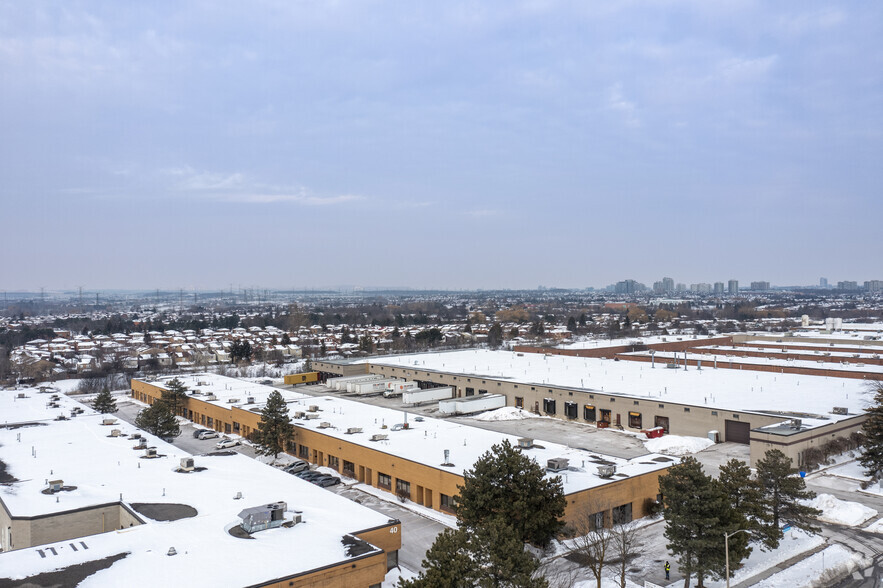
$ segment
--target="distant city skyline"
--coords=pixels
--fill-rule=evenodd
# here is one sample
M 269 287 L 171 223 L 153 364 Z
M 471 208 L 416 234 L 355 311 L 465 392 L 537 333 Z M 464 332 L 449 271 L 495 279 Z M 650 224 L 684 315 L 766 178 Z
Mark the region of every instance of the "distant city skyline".
M 418 289 L 600 288 L 630 277 L 651 285 L 667 275 L 684 284 L 768 281 L 777 286 L 883 278 L 880 220 L 883 216 L 883 4 L 839 2 L 599 4 L 573 2 L 401 3 L 154 3 L 122 6 L 107 0 L 87 0 L 63 5 L 39 1 L 0 4 L 0 127 L 0 205 L 4 246 L 0 248 L 0 289 L 216 289 L 233 283 L 272 288 L 317 288 L 331 284 L 396 285 Z

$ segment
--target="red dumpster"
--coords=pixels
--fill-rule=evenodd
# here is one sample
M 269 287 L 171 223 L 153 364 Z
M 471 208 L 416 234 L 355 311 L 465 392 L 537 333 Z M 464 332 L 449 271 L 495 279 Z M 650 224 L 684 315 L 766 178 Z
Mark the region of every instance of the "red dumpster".
M 655 427 L 653 428 L 641 431 L 646 435 L 647 438 L 658 438 L 663 436 L 664 432 L 664 427 Z

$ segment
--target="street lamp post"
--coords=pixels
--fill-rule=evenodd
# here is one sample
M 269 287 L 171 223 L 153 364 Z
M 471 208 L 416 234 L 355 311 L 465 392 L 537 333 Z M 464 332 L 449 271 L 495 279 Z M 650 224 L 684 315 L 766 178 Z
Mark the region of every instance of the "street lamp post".
M 728 541 L 729 538 L 741 532 L 745 532 L 747 533 L 750 531 L 743 529 L 741 529 L 729 534 L 724 533 L 725 539 L 725 547 L 726 577 L 726 588 L 730 588 L 729 558 Z

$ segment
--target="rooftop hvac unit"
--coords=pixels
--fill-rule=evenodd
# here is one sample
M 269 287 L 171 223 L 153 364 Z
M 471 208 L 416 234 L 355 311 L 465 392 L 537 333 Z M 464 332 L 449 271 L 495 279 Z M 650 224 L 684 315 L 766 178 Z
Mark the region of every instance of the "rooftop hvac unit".
M 304 417 L 307 420 L 311 420 L 321 418 L 321 415 L 315 414 L 305 414 Z
M 53 493 L 61 491 L 63 487 L 63 480 L 54 480 L 48 481 L 49 491 Z
M 832 412 L 833 414 L 842 415 L 847 415 L 848 413 L 848 408 L 844 407 L 833 407 Z
M 157 456 L 157 449 L 154 447 L 149 447 L 151 448 L 146 448 L 145 453 L 145 457 L 152 458 L 158 457 Z
M 389 436 L 385 434 L 375 434 L 371 436 L 370 440 L 373 441 L 377 441 L 386 440 Z
M 194 465 L 194 461 L 193 457 L 184 457 L 186 458 L 181 458 L 180 463 L 180 469 L 187 472 L 192 471 L 195 469 Z
M 318 426 L 319 429 L 326 429 L 331 427 L 331 423 L 329 422 L 321 422 Z
M 239 398 L 228 398 L 227 401 L 227 403 L 232 404 L 239 402 Z
M 102 420 L 102 425 L 107 425 L 107 426 L 116 424 L 118 420 L 110 418 L 108 418 Z
M 26 397 L 25 393 L 18 393 L 17 396 L 17 398 L 22 399 Z
M 251 396 L 247 397 L 247 403 L 250 404 L 254 404 L 255 402 L 255 398 Z
M 353 434 L 362 433 L 362 428 L 355 427 L 351 427 L 346 430 L 346 434 Z
M 796 418 L 791 420 L 790 424 L 790 428 L 793 429 L 798 430 L 801 428 L 802 424 L 802 420 Z
M 611 478 L 616 472 L 616 465 L 600 465 L 597 469 L 598 476 L 602 478 Z
M 302 411 L 298 411 L 294 413 L 294 418 L 297 419 L 301 419 L 305 417 L 305 413 Z
M 517 441 L 519 448 L 525 449 L 529 449 L 533 447 L 533 439 L 529 438 L 519 438 Z
M 119 429 L 113 429 L 110 436 L 113 437 L 119 437 L 121 434 L 121 430 Z
M 311 405 L 308 407 L 308 411 L 311 412 L 318 412 L 319 410 L 319 406 L 317 405 Z
M 547 461 L 547 470 L 555 472 L 567 470 L 569 466 L 569 460 L 566 458 L 552 458 Z
M 206 399 L 208 401 L 217 401 L 218 399 L 218 397 L 214 394 L 209 394 Z

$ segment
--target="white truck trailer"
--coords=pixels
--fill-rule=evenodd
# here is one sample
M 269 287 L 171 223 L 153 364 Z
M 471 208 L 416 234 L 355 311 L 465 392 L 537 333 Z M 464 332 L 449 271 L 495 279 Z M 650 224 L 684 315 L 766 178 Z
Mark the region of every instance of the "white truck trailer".
M 360 375 L 330 378 L 326 381 L 326 385 L 332 389 L 345 391 L 347 383 L 352 382 L 385 379 L 384 376 L 367 374 Z
M 452 398 L 454 392 L 452 387 L 436 387 L 438 388 L 420 389 L 413 391 L 405 391 L 402 396 L 403 404 L 408 405 L 414 405 L 448 399 Z
M 384 397 L 390 398 L 391 397 L 401 396 L 406 390 L 419 389 L 417 383 L 412 381 L 408 381 L 396 380 L 387 384 L 387 388 L 383 393 Z
M 385 379 L 385 380 L 366 381 L 350 383 L 347 386 L 347 392 L 353 394 L 362 395 L 378 393 L 383 393 L 387 388 L 387 384 L 394 380 Z
M 456 398 L 445 400 L 439 402 L 439 413 L 442 415 L 467 415 L 501 408 L 506 406 L 506 396 L 499 394 L 483 394 L 483 395 L 464 398 Z

